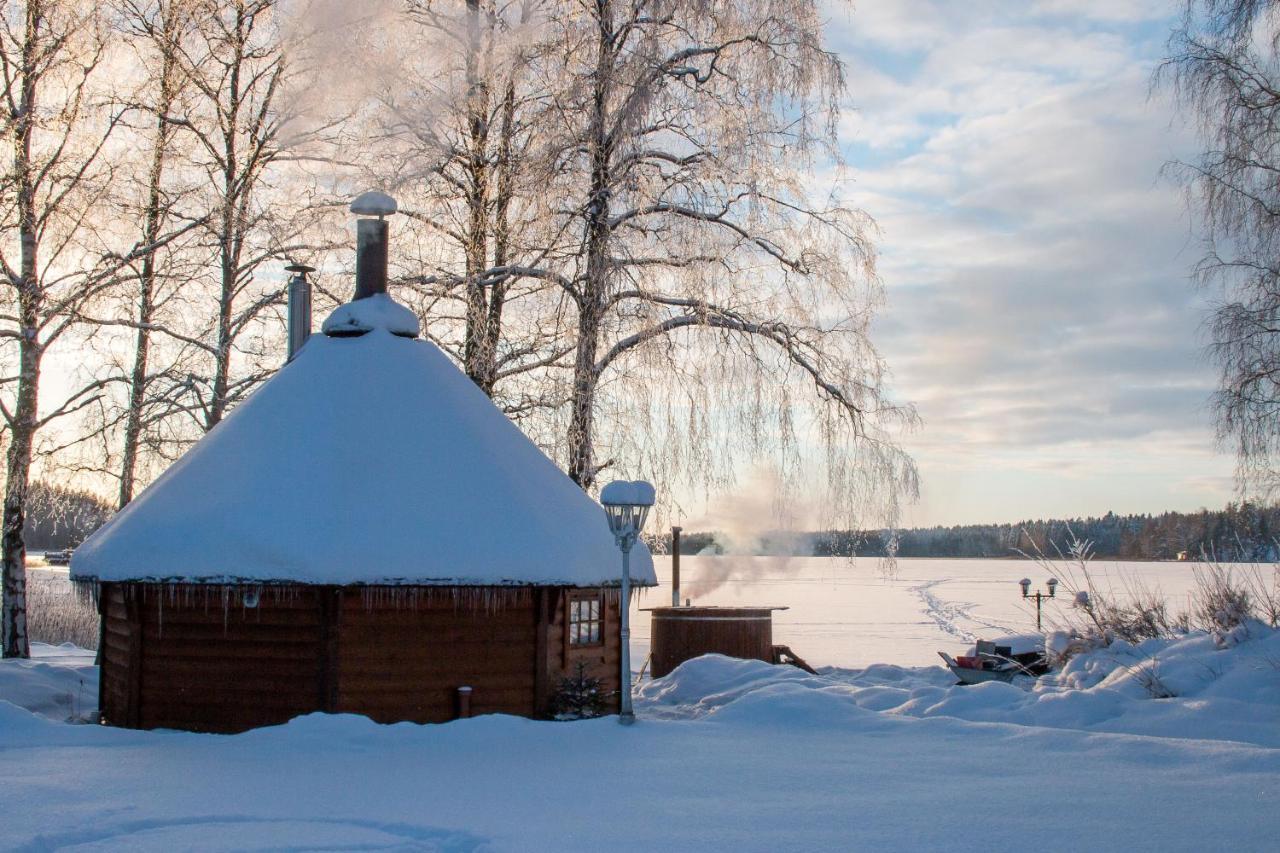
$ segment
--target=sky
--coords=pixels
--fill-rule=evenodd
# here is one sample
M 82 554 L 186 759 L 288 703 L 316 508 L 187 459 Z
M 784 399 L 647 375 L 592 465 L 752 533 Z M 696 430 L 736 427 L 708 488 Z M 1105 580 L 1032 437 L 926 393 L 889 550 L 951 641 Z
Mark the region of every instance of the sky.
M 879 269 L 888 297 L 874 335 L 891 368 L 894 396 L 915 402 L 924 424 L 904 442 L 921 469 L 922 499 L 904 515 L 907 526 L 1221 507 L 1232 498 L 1232 458 L 1216 449 L 1209 401 L 1216 375 L 1204 356 L 1203 324 L 1210 300 L 1188 277 L 1202 249 L 1179 187 L 1160 173 L 1165 162 L 1195 155 L 1194 136 L 1150 81 L 1179 5 L 1173 0 L 1049 0 L 1042 2 L 947 2 L 943 0 L 862 0 L 853 8 L 831 7 L 829 39 L 846 64 L 850 89 L 840 134 L 854 181 L 844 193 L 879 224 Z
M 923 425 L 903 441 L 919 465 L 922 495 L 900 520 L 906 527 L 1220 507 L 1233 498 L 1231 457 L 1216 448 L 1209 402 L 1216 374 L 1204 357 L 1202 326 L 1210 301 L 1189 279 L 1201 247 L 1178 186 L 1160 174 L 1167 161 L 1195 155 L 1194 136 L 1150 82 L 1181 0 L 860 0 L 852 5 L 829 0 L 827 41 L 845 62 L 849 88 L 840 133 L 850 178 L 837 193 L 875 218 L 886 302 L 873 334 L 891 369 L 892 397 L 916 404 Z M 760 517 L 756 492 L 772 492 L 747 471 L 736 494 L 718 495 L 684 521 L 689 528 L 724 527 L 726 506 L 748 505 L 740 515 Z

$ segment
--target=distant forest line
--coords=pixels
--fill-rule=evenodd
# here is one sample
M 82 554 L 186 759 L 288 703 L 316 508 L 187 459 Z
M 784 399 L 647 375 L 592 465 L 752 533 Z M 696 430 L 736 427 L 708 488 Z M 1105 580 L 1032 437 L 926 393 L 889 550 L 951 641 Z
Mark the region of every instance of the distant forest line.
M 1176 560 L 1182 553 L 1192 560 L 1205 553 L 1223 561 L 1276 562 L 1280 554 L 1280 507 L 1245 502 L 1228 504 L 1224 510 L 1202 510 L 1192 513 L 1167 512 L 1159 514 L 1119 515 L 1110 512 L 1100 517 L 1020 521 L 1015 523 L 944 526 L 886 531 L 835 531 L 763 534 L 744 549 L 717 532 L 682 533 L 680 553 L 689 555 L 740 553 L 882 557 L 892 553 L 904 558 L 1005 558 L 1040 552 L 1050 556 L 1069 552 L 1073 539 L 1088 540 L 1095 558 L 1126 560 Z M 658 538 L 658 546 L 670 549 L 669 532 Z
M 1223 509 L 1188 513 L 1168 512 L 1156 515 L 1118 515 L 1110 512 L 1100 517 L 1020 521 L 1015 523 L 942 526 L 885 531 L 771 532 L 747 540 L 712 531 L 682 533 L 680 553 L 689 555 L 733 553 L 884 557 L 896 548 L 896 556 L 906 558 L 1005 558 L 1038 551 L 1050 556 L 1069 550 L 1073 537 L 1090 542 L 1096 558 L 1127 560 L 1175 560 L 1182 552 L 1194 559 L 1204 552 L 1225 561 L 1266 562 L 1280 561 L 1280 507 L 1246 502 L 1229 504 Z M 113 514 L 113 508 L 93 494 L 37 482 L 32 485 L 24 527 L 27 545 L 33 551 L 74 548 Z M 670 531 L 654 531 L 650 541 L 659 550 L 670 553 Z

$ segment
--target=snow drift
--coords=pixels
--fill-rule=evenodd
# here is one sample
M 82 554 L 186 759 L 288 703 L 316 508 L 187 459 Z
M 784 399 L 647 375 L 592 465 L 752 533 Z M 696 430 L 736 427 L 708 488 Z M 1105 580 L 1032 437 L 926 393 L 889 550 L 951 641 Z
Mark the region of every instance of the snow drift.
M 0 784 L 6 792 L 5 842 L 19 849 L 241 850 L 339 848 L 468 851 L 534 851 L 575 849 L 751 851 L 878 849 L 942 850 L 1271 849 L 1280 827 L 1273 801 L 1280 774 L 1280 750 L 1255 744 L 1230 722 L 1251 713 L 1274 726 L 1277 706 L 1268 687 L 1244 690 L 1242 682 L 1275 682 L 1275 671 L 1252 669 L 1274 652 L 1274 632 L 1223 650 L 1194 637 L 1149 650 L 1174 669 L 1208 661 L 1220 673 L 1195 688 L 1195 698 L 1156 699 L 1124 686 L 1128 649 L 1080 660 L 1072 670 L 1080 685 L 1037 690 L 1007 684 L 955 689 L 942 668 L 906 669 L 884 665 L 812 676 L 790 668 L 712 657 L 691 661 L 643 689 L 637 726 L 623 727 L 610 718 L 565 724 L 492 716 L 439 725 L 378 725 L 359 717 L 314 715 L 236 736 L 131 731 L 51 722 L 3 701 L 32 670 L 0 661 Z M 1163 737 L 1099 732 L 1103 692 L 1126 725 L 1142 728 L 1141 708 L 1183 708 L 1192 701 L 1209 701 L 1223 714 L 1222 741 L 1186 716 Z M 1009 722 L 1075 694 L 1090 704 L 1036 723 Z

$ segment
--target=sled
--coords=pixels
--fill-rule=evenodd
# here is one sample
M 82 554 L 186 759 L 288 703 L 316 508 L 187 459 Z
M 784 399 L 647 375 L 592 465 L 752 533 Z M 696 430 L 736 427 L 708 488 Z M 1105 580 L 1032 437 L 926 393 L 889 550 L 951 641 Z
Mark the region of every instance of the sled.
M 1036 638 L 1028 645 L 1026 637 L 1011 637 L 993 641 L 977 641 L 971 655 L 954 657 L 939 650 L 939 655 L 958 680 L 958 684 L 967 685 L 995 681 L 1010 682 L 1017 674 L 1035 678 L 1049 671 L 1049 666 L 1044 652 L 1042 640 Z M 1024 645 L 1023 649 L 1018 648 L 1019 641 Z

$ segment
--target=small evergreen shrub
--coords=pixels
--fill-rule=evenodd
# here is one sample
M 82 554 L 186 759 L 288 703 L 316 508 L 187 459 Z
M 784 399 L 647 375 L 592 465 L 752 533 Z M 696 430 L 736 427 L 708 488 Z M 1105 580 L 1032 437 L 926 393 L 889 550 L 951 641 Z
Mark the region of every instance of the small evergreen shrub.
M 602 683 L 600 679 L 588 675 L 585 662 L 578 661 L 574 675 L 561 679 L 554 701 L 555 718 L 559 720 L 573 720 L 599 717 L 603 711 Z

